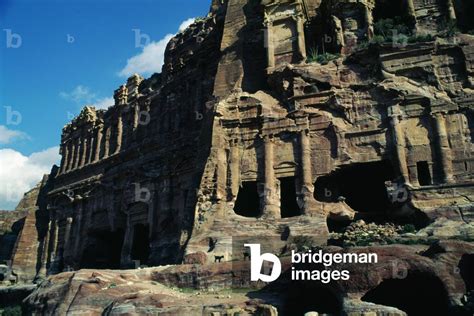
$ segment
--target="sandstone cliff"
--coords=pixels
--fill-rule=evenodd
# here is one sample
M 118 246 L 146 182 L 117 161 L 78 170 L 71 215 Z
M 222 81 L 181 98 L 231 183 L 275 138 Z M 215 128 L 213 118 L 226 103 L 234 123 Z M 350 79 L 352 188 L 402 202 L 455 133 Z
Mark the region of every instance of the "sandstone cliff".
M 214 1 L 207 17 L 197 20 L 168 43 L 162 72 L 147 79 L 135 74 L 114 92 L 115 105 L 104 111 L 88 106 L 61 131 L 61 165 L 53 170 L 38 216 L 45 219 L 35 233 L 34 222 L 27 219 L 16 253 L 18 270 L 31 277 L 35 265 L 38 278 L 53 274 L 26 301 L 26 310 L 36 313 L 74 313 L 87 308 L 94 314 L 160 313 L 169 314 L 263 313 L 292 315 L 312 311 L 358 315 L 418 315 L 424 311 L 409 297 L 434 290 L 420 299 L 430 313 L 469 315 L 472 308 L 472 254 L 474 206 L 473 158 L 474 150 L 474 27 L 468 17 L 474 10 L 469 1 L 306 0 L 256 1 L 238 0 Z M 233 288 L 228 282 L 236 281 L 240 290 L 248 285 L 244 276 L 232 270 L 246 266 L 244 243 L 259 242 L 268 251 L 284 255 L 290 250 L 323 247 L 337 251 L 374 251 L 382 257 L 380 264 L 353 270 L 352 281 L 331 286 L 277 283 L 256 294 L 245 290 L 247 296 L 260 299 L 249 303 L 243 296 L 223 301 L 226 307 L 216 307 L 217 301 L 207 296 L 204 304 L 191 295 L 180 295 L 172 286 L 190 287 L 203 290 Z M 175 266 L 129 272 L 97 270 L 178 264 Z M 387 268 L 399 262 L 407 274 L 400 280 Z M 410 294 L 399 301 L 392 293 Z M 124 294 L 130 288 L 137 295 Z

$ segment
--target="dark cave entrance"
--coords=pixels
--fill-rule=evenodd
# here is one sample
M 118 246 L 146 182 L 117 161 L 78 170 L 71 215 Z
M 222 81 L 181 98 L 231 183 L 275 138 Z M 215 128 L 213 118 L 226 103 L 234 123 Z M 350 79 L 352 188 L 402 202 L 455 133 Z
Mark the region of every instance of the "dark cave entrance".
M 395 307 L 406 312 L 409 316 L 426 315 L 449 315 L 449 302 L 447 293 L 441 281 L 435 276 L 427 274 L 409 274 L 405 279 L 392 279 L 386 280 L 363 296 L 362 300 L 368 302 Z
M 287 177 L 283 178 L 280 178 L 280 191 L 281 213 L 281 217 L 284 218 L 292 217 L 301 215 L 301 213 L 297 201 L 295 181 L 295 177 Z
M 149 233 L 149 229 L 148 225 L 140 224 L 134 225 L 134 230 L 132 247 L 131 256 L 132 260 L 140 260 L 140 265 L 145 264 L 149 261 L 148 260 L 150 249 Z
M 124 230 L 119 229 L 114 232 L 105 230 L 103 231 L 97 231 L 91 232 L 88 239 L 88 243 L 83 253 L 80 268 L 91 269 L 120 269 L 121 252 L 124 239 Z
M 342 167 L 328 175 L 319 177 L 315 184 L 315 197 L 318 201 L 325 202 L 336 202 L 344 198 L 347 204 L 357 212 L 372 213 L 384 213 L 390 208 L 391 204 L 386 189 L 385 182 L 395 179 L 395 175 L 391 163 L 387 160 L 365 163 L 360 163 Z
M 287 294 L 284 303 L 282 315 L 293 316 L 303 316 L 304 314 L 312 311 L 320 314 L 339 315 L 342 313 L 342 302 L 334 293 L 332 289 L 315 284 L 299 281 L 295 281 L 290 284 L 286 292 Z
M 0 263 L 5 262 L 11 258 L 17 239 L 19 234 L 23 228 L 25 221 L 25 217 L 13 223 L 11 227 L 11 231 L 7 231 L 0 235 Z
M 307 56 L 311 58 L 319 54 L 329 53 L 332 54 L 340 54 L 342 48 L 341 43 L 338 43 L 337 39 L 336 26 L 332 19 L 333 13 L 328 4 L 331 1 L 323 0 L 317 10 L 317 16 L 321 18 L 311 19 L 305 30 L 306 50 Z
M 432 184 L 432 179 L 428 162 L 426 161 L 421 161 L 417 162 L 417 168 L 418 180 L 419 184 L 423 186 Z
M 468 33 L 473 34 L 474 30 L 474 18 L 473 20 L 474 12 L 474 1 L 470 0 L 455 0 L 454 3 L 458 26 L 460 30 L 464 33 Z
M 474 254 L 464 254 L 461 259 L 458 266 L 461 276 L 463 279 L 465 283 L 466 288 L 466 292 L 474 291 Z
M 411 33 L 415 26 L 415 22 L 413 18 L 409 16 L 408 11 L 409 11 L 408 4 L 408 0 L 376 0 L 375 7 L 373 13 L 374 26 L 376 35 L 381 35 L 385 37 L 390 37 L 395 34 L 380 34 L 386 32 L 380 32 L 386 30 L 391 31 L 392 29 L 407 35 Z M 393 22 L 393 27 L 389 27 L 386 23 L 381 23 L 382 20 L 389 21 Z M 385 24 L 387 27 L 384 27 Z
M 257 181 L 246 181 L 241 183 L 242 185 L 239 190 L 236 202 L 235 201 L 234 211 L 236 214 L 247 217 L 257 217 L 260 215 L 259 198 L 257 186 Z

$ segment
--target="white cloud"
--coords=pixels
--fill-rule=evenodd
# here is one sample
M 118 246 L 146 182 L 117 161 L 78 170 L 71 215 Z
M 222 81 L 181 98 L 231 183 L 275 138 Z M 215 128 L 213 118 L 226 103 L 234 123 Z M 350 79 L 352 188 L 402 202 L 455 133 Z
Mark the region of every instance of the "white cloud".
M 96 94 L 92 92 L 91 91 L 88 87 L 81 85 L 77 85 L 72 91 L 68 92 L 60 92 L 60 96 L 65 99 L 68 100 L 74 101 L 75 103 L 80 104 L 89 103 L 96 99 Z
M 59 147 L 52 147 L 42 151 L 34 153 L 29 156 L 25 156 L 19 152 L 12 149 L 0 149 L 0 175 L 0 209 L 13 209 L 23 196 L 23 194 L 32 188 L 42 179 L 43 175 L 49 173 L 53 164 L 58 164 L 60 160 Z
M 180 32 L 184 31 L 187 27 L 194 23 L 194 22 L 196 18 L 190 18 L 186 20 L 181 23 L 179 27 L 179 32 Z
M 164 38 L 157 42 L 152 42 L 144 47 L 141 53 L 132 57 L 128 59 L 126 66 L 118 74 L 123 77 L 128 77 L 136 73 L 140 74 L 143 76 L 149 75 L 155 72 L 161 72 L 161 68 L 164 62 L 164 56 L 166 47 L 169 41 L 174 35 L 168 33 Z
M 164 57 L 167 44 L 175 34 L 167 34 L 166 36 L 157 42 L 153 41 L 144 47 L 143 48 L 142 52 L 128 59 L 125 67 L 119 72 L 119 76 L 128 77 L 136 73 L 140 74 L 143 76 L 148 76 L 156 72 L 160 72 L 164 62 Z M 183 31 L 183 30 L 194 22 L 195 18 L 189 18 L 181 23 L 179 27 L 179 32 Z
M 29 138 L 27 134 L 23 132 L 15 130 L 8 129 L 5 125 L 0 125 L 0 145 L 8 144 L 15 140 L 20 139 L 27 139 Z
M 95 103 L 91 104 L 97 109 L 106 109 L 111 106 L 114 105 L 115 102 L 113 97 L 109 97 L 100 99 L 98 99 Z
M 79 85 L 69 92 L 59 92 L 59 96 L 67 100 L 72 101 L 77 104 L 81 107 L 85 105 L 89 105 L 93 106 L 97 109 L 106 109 L 114 104 L 114 97 L 105 97 L 101 98 L 96 95 L 98 94 L 94 92 L 88 87 L 83 85 Z

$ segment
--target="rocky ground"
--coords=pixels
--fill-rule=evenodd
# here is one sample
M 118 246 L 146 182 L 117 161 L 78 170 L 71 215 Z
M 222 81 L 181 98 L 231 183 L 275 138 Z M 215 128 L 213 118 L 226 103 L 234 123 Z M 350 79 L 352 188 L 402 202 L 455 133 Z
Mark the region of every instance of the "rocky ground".
M 289 279 L 289 272 L 285 273 L 270 286 L 260 283 L 250 282 L 249 261 L 236 261 L 206 264 L 206 260 L 190 260 L 187 264 L 132 270 L 83 270 L 50 276 L 45 280 L 39 280 L 37 285 L 13 285 L 0 287 L 0 315 L 101 315 L 280 315 L 303 315 L 302 311 L 312 310 L 307 302 L 315 302 L 324 308 L 317 311 L 331 315 L 406 315 L 395 302 L 383 304 L 367 297 L 387 280 L 400 277 L 409 279 L 411 275 L 428 275 L 440 280 L 443 285 L 450 308 L 458 315 L 471 315 L 474 308 L 472 272 L 474 265 L 474 224 L 440 217 L 425 227 L 416 227 L 410 224 L 380 223 L 358 220 L 332 233 L 328 246 L 323 247 L 323 252 L 376 252 L 380 261 L 374 265 L 354 265 L 337 267 L 333 269 L 348 269 L 351 274 L 351 280 L 334 282 L 328 285 L 317 282 L 295 286 Z M 289 268 L 291 250 L 301 251 L 316 250 L 314 244 L 321 245 L 320 241 L 310 237 L 301 237 L 288 239 L 281 253 L 284 270 Z M 296 297 L 290 296 L 293 291 L 297 293 Z M 413 284 L 407 283 L 408 291 Z
M 338 303 L 333 308 L 338 309 L 337 314 L 343 311 L 348 315 L 407 315 L 399 309 L 365 301 L 366 295 L 386 280 L 392 279 L 397 276 L 408 281 L 412 275 L 424 275 L 436 278 L 442 282 L 450 308 L 457 311 L 459 315 L 467 315 L 473 299 L 466 296 L 466 289 L 472 262 L 461 264 L 467 253 L 474 256 L 474 245 L 464 241 L 447 240 L 436 242 L 430 245 L 391 245 L 360 247 L 324 247 L 324 252 L 372 252 L 378 254 L 379 260 L 376 265 L 354 264 L 343 266 L 335 265 L 333 269 L 348 269 L 352 277 L 347 281 L 339 281 L 324 285 L 319 282 L 312 282 L 307 286 L 309 293 L 315 293 L 314 297 L 302 294 L 295 298 L 290 298 L 293 291 L 297 291 L 295 284 L 289 281 L 289 272 L 283 273 L 279 280 L 268 286 L 261 283 L 249 282 L 249 261 L 236 261 L 201 265 L 193 264 L 166 266 L 133 270 L 83 270 L 58 274 L 50 277 L 41 283 L 35 291 L 23 301 L 24 313 L 36 315 L 187 315 L 298 315 L 298 306 L 308 306 L 308 300 L 315 300 L 331 293 Z M 289 269 L 290 257 L 281 257 L 283 270 Z M 396 232 L 399 228 L 390 225 L 382 232 L 389 231 Z M 381 230 L 372 225 L 368 224 L 369 230 Z M 288 312 L 289 306 L 295 309 L 295 314 Z M 361 227 L 360 222 L 351 227 Z M 291 305 L 295 299 L 297 306 Z

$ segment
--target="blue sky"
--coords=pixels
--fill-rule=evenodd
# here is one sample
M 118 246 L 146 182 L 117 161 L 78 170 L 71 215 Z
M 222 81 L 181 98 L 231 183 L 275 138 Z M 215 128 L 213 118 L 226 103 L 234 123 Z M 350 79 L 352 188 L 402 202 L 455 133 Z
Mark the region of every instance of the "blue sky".
M 47 166 L 58 159 L 57 153 L 61 129 L 86 103 L 104 107 L 111 104 L 113 91 L 125 82 L 128 73 L 137 72 L 146 77 L 160 68 L 164 46 L 169 38 L 191 22 L 193 18 L 206 15 L 210 5 L 210 0 L 63 0 L 0 0 L 0 109 L 0 209 L 12 209 L 21 195 L 16 192 L 31 186 L 40 179 Z

